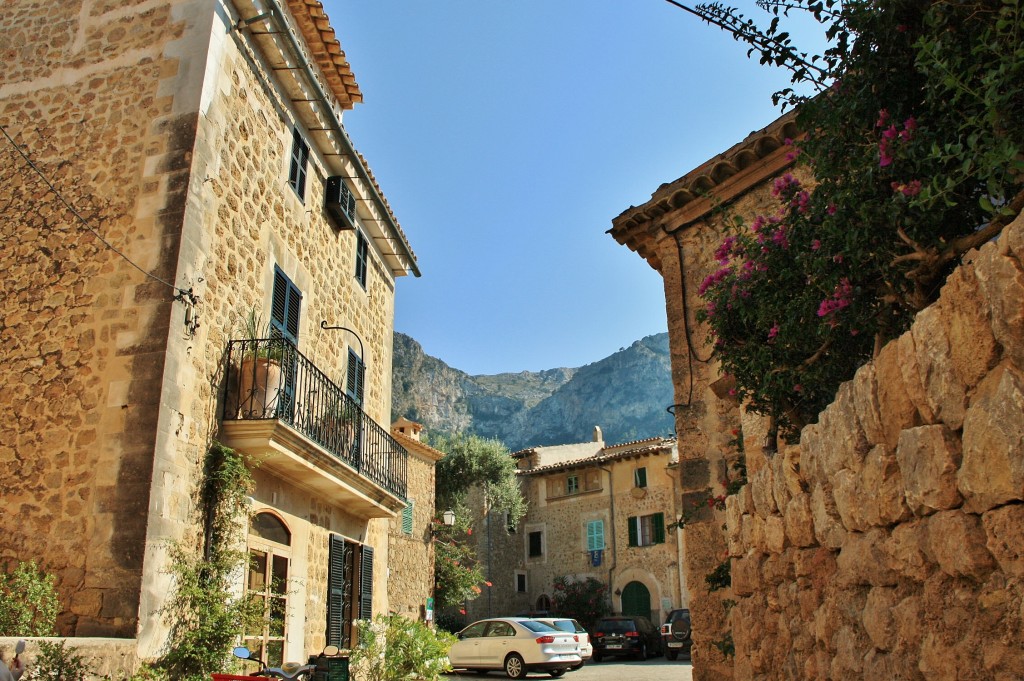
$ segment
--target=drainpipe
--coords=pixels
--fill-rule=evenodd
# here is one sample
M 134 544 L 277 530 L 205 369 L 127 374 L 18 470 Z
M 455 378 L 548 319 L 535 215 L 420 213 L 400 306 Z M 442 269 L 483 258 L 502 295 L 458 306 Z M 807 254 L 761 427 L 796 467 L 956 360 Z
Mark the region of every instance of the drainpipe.
M 677 574 L 679 601 L 676 607 L 689 607 L 688 597 L 686 597 L 686 590 L 684 570 L 683 566 L 684 546 L 683 528 L 677 526 L 676 536 L 677 550 Z M 677 518 L 681 516 L 681 491 L 679 461 L 677 460 L 674 475 L 671 476 L 673 481 L 673 505 L 675 514 Z
M 612 550 L 612 562 L 608 571 L 608 584 L 609 602 L 613 613 L 615 613 L 612 588 L 613 582 L 613 573 L 617 565 L 617 558 L 615 526 L 614 493 L 614 483 L 612 473 L 610 469 L 599 466 L 599 470 L 605 471 L 608 475 L 610 498 L 610 531 Z
M 277 0 L 258 0 L 253 4 L 259 14 L 257 19 L 273 20 L 275 27 L 288 45 L 292 60 L 304 74 L 308 84 L 315 94 L 315 101 L 321 104 L 332 132 L 340 142 L 343 152 L 355 166 L 357 174 L 366 185 L 369 192 L 392 229 L 398 237 L 395 241 L 402 250 L 408 268 L 417 277 L 422 276 L 410 248 L 401 237 L 397 226 L 393 221 L 384 200 L 378 192 L 360 156 L 355 149 L 339 118 L 321 86 L 284 18 L 284 11 Z M 267 10 L 261 10 L 260 6 L 265 6 Z

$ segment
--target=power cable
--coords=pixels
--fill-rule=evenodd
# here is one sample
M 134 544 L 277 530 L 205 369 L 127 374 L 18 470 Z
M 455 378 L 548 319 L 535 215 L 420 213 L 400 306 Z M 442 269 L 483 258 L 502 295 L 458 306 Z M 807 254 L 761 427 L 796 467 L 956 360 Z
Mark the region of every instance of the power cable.
M 53 183 L 25 152 L 19 144 L 12 138 L 3 125 L 0 125 L 0 132 L 34 172 L 41 178 L 48 188 L 67 209 L 75 216 L 82 226 L 95 236 L 105 247 L 112 251 L 145 276 L 154 280 L 175 291 L 174 300 L 194 306 L 199 302 L 198 296 L 194 293 L 193 288 L 183 289 L 147 271 L 133 261 L 121 251 L 109 242 L 95 229 L 88 222 L 77 210 L 60 192 Z

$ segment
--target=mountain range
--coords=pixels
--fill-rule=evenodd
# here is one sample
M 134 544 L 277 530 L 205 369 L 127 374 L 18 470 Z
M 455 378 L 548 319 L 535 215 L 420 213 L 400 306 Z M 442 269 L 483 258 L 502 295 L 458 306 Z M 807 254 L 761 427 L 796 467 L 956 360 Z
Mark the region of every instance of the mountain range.
M 601 427 L 605 441 L 610 444 L 672 434 L 674 420 L 665 408 L 674 403 L 667 332 L 646 337 L 602 360 L 577 368 L 561 368 L 490 375 L 469 375 L 424 352 L 422 346 L 409 335 L 394 333 L 392 420 L 403 416 L 422 424 L 428 432 L 465 432 L 502 441 L 512 451 L 538 446 L 584 442 L 592 440 L 595 425 Z

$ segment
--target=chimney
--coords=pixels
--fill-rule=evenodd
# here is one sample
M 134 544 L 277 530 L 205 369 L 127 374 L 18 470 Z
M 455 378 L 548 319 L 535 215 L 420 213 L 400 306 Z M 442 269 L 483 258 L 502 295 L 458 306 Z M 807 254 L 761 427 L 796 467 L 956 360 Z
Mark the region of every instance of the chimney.
M 595 426 L 593 433 L 593 442 L 603 442 L 603 435 L 602 430 L 600 426 Z

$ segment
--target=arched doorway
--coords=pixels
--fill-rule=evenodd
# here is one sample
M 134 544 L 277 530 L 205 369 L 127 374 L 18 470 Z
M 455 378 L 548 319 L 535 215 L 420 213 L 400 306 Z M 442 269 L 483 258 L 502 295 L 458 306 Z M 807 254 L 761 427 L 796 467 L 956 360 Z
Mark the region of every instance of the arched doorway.
M 633 581 L 628 583 L 622 591 L 621 597 L 622 603 L 622 615 L 642 616 L 648 618 L 651 616 L 651 606 L 650 593 L 647 587 L 643 584 L 637 581 Z

